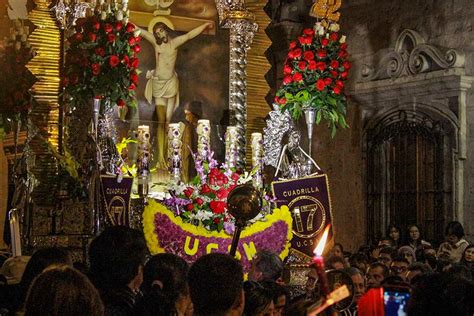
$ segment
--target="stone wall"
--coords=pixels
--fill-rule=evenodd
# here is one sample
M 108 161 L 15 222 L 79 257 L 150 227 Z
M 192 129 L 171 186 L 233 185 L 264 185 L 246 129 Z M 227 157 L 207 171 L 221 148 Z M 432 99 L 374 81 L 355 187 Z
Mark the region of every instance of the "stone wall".
M 353 89 L 363 63 L 371 63 L 375 58 L 376 52 L 393 46 L 398 35 L 405 29 L 412 29 L 418 32 L 431 44 L 457 49 L 466 53 L 466 73 L 473 75 L 474 40 L 473 21 L 474 7 L 471 0 L 448 0 L 444 1 L 426 0 L 401 0 L 395 1 L 351 0 L 343 2 L 341 22 L 342 30 L 348 37 L 349 50 L 354 66 L 350 75 L 349 90 Z M 338 132 L 335 139 L 331 139 L 328 133 L 322 125 L 316 131 L 313 149 L 317 160 L 329 175 L 333 199 L 333 210 L 336 232 L 336 241 L 340 242 L 352 250 L 365 242 L 366 224 L 364 174 L 364 162 L 362 155 L 362 147 L 363 120 L 359 105 L 351 101 L 349 109 L 349 121 L 352 129 Z M 473 95 L 472 90 L 468 94 L 467 112 L 468 118 L 468 146 L 467 159 L 464 163 L 464 177 L 465 181 L 464 198 L 464 217 L 462 221 L 467 232 L 471 238 L 474 233 L 474 174 L 474 116 Z

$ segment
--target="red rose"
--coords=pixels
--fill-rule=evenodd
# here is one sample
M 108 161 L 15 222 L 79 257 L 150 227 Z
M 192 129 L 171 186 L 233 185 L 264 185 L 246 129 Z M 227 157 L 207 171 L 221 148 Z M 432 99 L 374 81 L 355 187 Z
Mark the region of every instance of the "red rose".
M 339 62 L 336 60 L 332 60 L 330 64 L 331 68 L 336 69 L 339 67 Z
M 70 78 L 70 83 L 74 85 L 77 84 L 78 80 L 78 75 L 75 73 L 73 73 Z M 100 69 L 99 70 L 100 72 Z
M 137 68 L 139 64 L 139 60 L 137 58 L 133 57 L 134 58 L 131 58 L 130 62 L 130 66 L 134 68 Z
M 99 47 L 95 49 L 95 53 L 100 56 L 103 57 L 105 56 L 105 49 L 103 47 Z
M 316 86 L 317 90 L 321 91 L 324 90 L 324 89 L 326 85 L 324 81 L 325 80 L 319 79 L 318 79 L 316 83 Z
M 346 51 L 345 50 L 341 50 L 338 54 L 338 57 L 342 58 L 346 58 L 348 56 Z
M 349 70 L 351 67 L 351 63 L 347 61 L 344 61 L 343 64 L 342 64 L 345 70 Z
M 107 35 L 107 38 L 108 42 L 114 42 L 116 38 L 116 36 L 114 34 L 110 33 Z
M 291 52 L 287 55 L 291 58 L 295 59 L 300 58 L 302 54 L 302 50 L 300 48 L 296 48 L 296 49 L 289 51 Z
M 287 101 L 286 98 L 282 97 L 284 98 L 279 98 L 277 102 L 277 103 L 281 105 L 285 105 Z
M 91 42 L 95 42 L 97 37 L 98 36 L 94 33 L 90 33 L 89 32 L 88 37 Z
M 215 224 L 219 224 L 221 220 L 221 219 L 217 217 L 213 219 L 213 221 Z
M 292 69 L 289 65 L 285 65 L 283 70 L 284 74 L 288 75 L 292 73 Z
M 126 26 L 126 32 L 131 33 L 135 30 L 135 26 L 132 23 L 128 22 Z
M 296 41 L 291 41 L 289 45 L 290 50 L 291 49 L 294 49 L 296 46 Z
M 223 188 L 220 188 L 216 193 L 217 198 L 222 199 L 227 198 L 227 197 L 229 193 L 229 191 Z
M 240 179 L 240 175 L 238 173 L 234 172 L 231 176 L 231 179 L 235 182 L 236 182 Z
M 332 83 L 332 79 L 330 78 L 325 78 L 324 81 L 325 85 L 330 85 Z
M 93 63 L 91 66 L 93 75 L 98 76 L 96 75 L 100 74 L 101 68 L 100 64 L 96 63 Z
M 192 210 L 193 212 L 194 206 L 191 202 L 191 204 L 188 204 L 186 207 L 187 211 L 191 212 Z
M 64 87 L 68 86 L 69 80 L 67 77 L 63 77 L 62 80 L 62 86 L 64 86 Z
M 327 57 L 327 52 L 324 50 L 318 50 L 317 52 L 317 56 L 320 58 L 324 58 Z
M 310 45 L 312 42 L 312 37 L 304 36 L 300 37 L 298 39 L 301 45 Z
M 338 76 L 338 72 L 336 71 L 331 70 L 330 72 L 332 77 L 335 78 Z
M 83 34 L 81 33 L 75 33 L 74 37 L 76 41 L 81 42 L 83 39 Z
M 123 26 L 122 22 L 118 21 L 115 23 L 115 28 L 118 32 L 119 31 L 123 28 Z
M 132 46 L 136 44 L 136 41 L 135 36 L 134 38 L 133 36 L 129 38 L 128 41 L 129 45 Z
M 210 207 L 213 212 L 217 214 L 221 214 L 224 213 L 225 209 L 225 207 L 226 203 L 222 201 L 215 201 L 215 200 L 210 202 Z
M 129 65 L 130 61 L 129 57 L 128 56 L 124 56 L 122 60 L 122 63 L 126 64 L 124 65 Z
M 330 39 L 333 41 L 337 41 L 339 37 L 339 34 L 337 33 L 331 33 L 330 35 Z
M 303 77 L 301 73 L 297 72 L 293 75 L 293 80 L 296 81 L 302 81 L 303 79 Z
M 139 53 L 141 50 L 140 44 L 139 46 L 138 44 L 134 46 L 133 49 L 135 53 Z
M 313 36 L 315 32 L 314 31 L 314 30 L 310 28 L 307 28 L 303 30 L 303 32 L 304 34 L 309 36 Z
M 307 61 L 312 60 L 314 59 L 314 53 L 311 51 L 305 51 L 303 57 L 304 55 L 304 59 L 309 60 Z
M 200 192 L 202 194 L 207 194 L 212 192 L 212 191 L 208 185 L 207 184 L 203 184 L 201 187 Z
M 135 39 L 137 43 L 141 42 L 141 38 L 142 40 L 141 36 L 137 36 L 136 38 L 135 36 Z
M 309 62 L 308 69 L 313 71 L 316 70 L 317 66 L 316 67 L 317 63 L 313 60 L 312 60 L 310 61 Z
M 340 46 L 341 50 L 346 50 L 347 48 L 347 43 L 342 43 Z
M 124 100 L 120 99 L 118 99 L 117 102 L 117 106 L 121 108 L 125 107 L 126 105 Z
M 283 82 L 285 85 L 290 84 L 293 80 L 291 75 L 288 75 L 284 77 Z
M 188 187 L 184 190 L 183 191 L 183 192 L 188 199 L 192 194 L 193 194 L 194 190 L 192 187 Z
M 347 79 L 348 73 L 349 72 L 345 71 L 341 73 L 341 78 L 343 79 Z
M 100 23 L 96 22 L 95 21 L 92 25 L 93 29 L 95 29 L 97 32 L 100 28 Z
M 329 44 L 329 40 L 325 38 L 324 37 L 321 41 L 321 46 L 324 47 L 325 47 Z
M 120 62 L 120 60 L 117 55 L 112 55 L 109 60 L 109 65 L 113 68 L 117 66 Z
M 298 68 L 303 71 L 305 70 L 306 66 L 306 62 L 304 61 L 300 61 L 298 64 Z
M 317 70 L 322 71 L 324 71 L 326 68 L 326 63 L 322 62 L 317 62 L 316 65 Z
M 338 95 L 340 94 L 342 90 L 341 87 L 337 86 L 335 86 L 333 90 L 334 93 Z
M 105 24 L 104 25 L 104 29 L 105 33 L 109 33 L 113 31 L 113 28 L 111 24 L 107 23 Z
M 201 206 L 204 202 L 201 198 L 197 197 L 199 198 L 196 198 L 194 202 L 199 205 Z
M 133 83 L 131 83 L 128 89 L 131 90 L 135 90 L 136 89 L 136 85 Z
M 344 83 L 342 82 L 343 81 L 337 80 L 335 84 L 341 88 L 345 87 L 344 86 Z

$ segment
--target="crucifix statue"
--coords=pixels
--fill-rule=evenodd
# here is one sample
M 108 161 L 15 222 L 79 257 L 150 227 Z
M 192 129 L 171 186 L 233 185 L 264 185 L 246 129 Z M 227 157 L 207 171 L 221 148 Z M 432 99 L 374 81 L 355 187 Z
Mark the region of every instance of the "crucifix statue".
M 149 103 L 156 106 L 156 111 L 158 120 L 157 137 L 157 165 L 158 169 L 166 169 L 167 164 L 166 149 L 166 132 L 174 112 L 179 105 L 179 84 L 178 75 L 175 70 L 175 66 L 179 47 L 202 33 L 215 34 L 214 22 L 201 19 L 195 19 L 170 15 L 161 15 L 155 16 L 150 13 L 138 12 L 131 12 L 131 20 L 142 29 L 141 34 L 143 38 L 150 42 L 154 48 L 156 64 L 155 69 L 148 70 L 146 76 L 148 80 L 145 89 L 145 97 Z M 187 32 L 182 34 L 176 31 Z

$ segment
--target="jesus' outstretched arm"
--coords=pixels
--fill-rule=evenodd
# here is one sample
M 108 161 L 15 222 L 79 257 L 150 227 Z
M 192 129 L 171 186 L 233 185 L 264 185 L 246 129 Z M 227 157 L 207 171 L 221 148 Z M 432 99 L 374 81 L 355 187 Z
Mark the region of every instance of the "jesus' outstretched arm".
M 183 35 L 176 37 L 173 41 L 176 48 L 178 47 L 202 33 L 203 31 L 207 29 L 211 29 L 214 27 L 214 23 L 210 22 L 207 22 L 193 29 L 187 33 Z

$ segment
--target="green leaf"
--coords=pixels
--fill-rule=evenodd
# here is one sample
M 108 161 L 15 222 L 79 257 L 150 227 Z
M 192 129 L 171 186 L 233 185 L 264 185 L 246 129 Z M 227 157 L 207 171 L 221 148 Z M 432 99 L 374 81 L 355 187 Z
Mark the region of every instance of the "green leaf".
M 337 129 L 335 124 L 332 124 L 331 137 L 334 138 L 336 134 Z
M 321 120 L 321 118 L 322 110 L 318 110 L 320 111 L 317 111 L 316 118 L 316 124 L 319 124 Z

